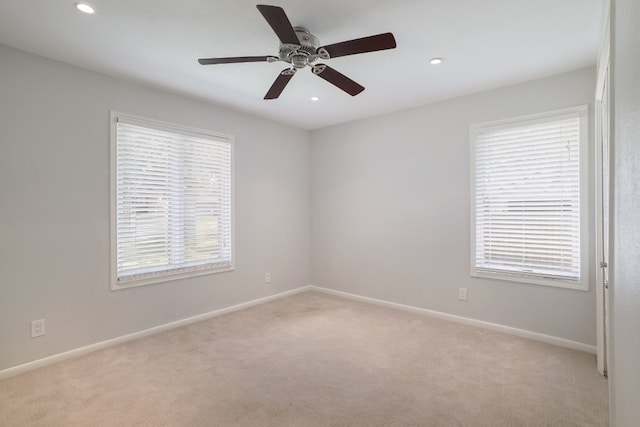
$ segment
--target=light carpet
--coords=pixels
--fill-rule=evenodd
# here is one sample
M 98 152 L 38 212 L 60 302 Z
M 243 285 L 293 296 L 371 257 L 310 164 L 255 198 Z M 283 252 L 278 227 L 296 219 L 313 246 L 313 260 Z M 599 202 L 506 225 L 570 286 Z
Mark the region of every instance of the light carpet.
M 307 292 L 96 352 L 0 381 L 0 426 L 419 426 L 608 426 L 607 380 L 597 373 L 594 355 L 491 331 L 313 292 Z

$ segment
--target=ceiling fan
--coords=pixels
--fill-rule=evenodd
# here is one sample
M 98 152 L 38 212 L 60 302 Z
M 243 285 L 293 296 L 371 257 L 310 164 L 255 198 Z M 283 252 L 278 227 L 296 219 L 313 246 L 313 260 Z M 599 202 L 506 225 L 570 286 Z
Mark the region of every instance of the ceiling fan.
M 298 70 L 309 66 L 313 73 L 353 96 L 363 91 L 364 87 L 332 68 L 324 64 L 315 63 L 318 59 L 326 60 L 337 57 L 396 48 L 396 43 L 392 33 L 385 33 L 351 40 L 324 46 L 320 46 L 318 38 L 302 27 L 293 27 L 283 9 L 277 6 L 263 5 L 257 5 L 258 9 L 280 40 L 279 56 L 256 56 L 213 58 L 204 58 L 197 61 L 202 65 L 253 62 L 274 62 L 283 61 L 291 65 L 280 73 L 263 99 L 277 99 L 293 76 Z

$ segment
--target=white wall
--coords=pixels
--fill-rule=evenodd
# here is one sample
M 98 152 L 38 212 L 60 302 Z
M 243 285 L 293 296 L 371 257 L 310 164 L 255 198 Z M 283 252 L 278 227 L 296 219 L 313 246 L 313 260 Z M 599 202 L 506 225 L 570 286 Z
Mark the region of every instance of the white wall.
M 470 222 L 469 149 L 469 124 L 546 111 L 589 103 L 591 127 L 596 72 L 593 67 L 544 79 L 459 98 L 436 104 L 314 131 L 312 137 L 312 284 L 365 296 L 492 322 L 563 338 L 595 346 L 595 270 L 590 268 L 590 288 L 588 292 L 469 277 Z M 592 247 L 594 239 L 593 200 L 589 204 L 589 243 Z M 458 287 L 468 287 L 468 302 L 458 302 Z M 590 171 L 589 192 L 593 194 L 593 170 Z M 589 154 L 589 166 L 594 164 L 592 148 Z M 591 129 L 590 146 L 594 143 Z
M 134 84 L 32 55 L 0 45 L 0 369 L 190 316 L 306 285 L 310 283 L 310 139 L 308 131 L 294 128 Z M 235 135 L 235 191 L 236 271 L 117 291 L 109 291 L 109 113 L 111 109 L 132 114 Z M 30 320 L 46 318 L 47 335 L 36 339 L 29 338 Z M 271 272 L 273 284 L 264 284 L 264 272 Z
M 636 0 L 613 0 L 612 5 L 612 63 L 613 119 L 614 131 L 612 149 L 612 176 L 613 184 L 612 199 L 613 250 L 611 255 L 610 316 L 610 389 L 612 426 L 623 427 L 638 426 L 640 418 L 640 54 L 640 28 L 638 24 L 640 17 L 640 3 Z

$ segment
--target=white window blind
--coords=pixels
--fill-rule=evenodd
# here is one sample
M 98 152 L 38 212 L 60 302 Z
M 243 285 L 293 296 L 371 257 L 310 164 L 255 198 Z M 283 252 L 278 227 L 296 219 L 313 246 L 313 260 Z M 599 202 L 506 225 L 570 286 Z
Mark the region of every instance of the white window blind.
M 569 283 L 568 287 L 581 287 L 581 225 L 583 217 L 581 203 L 581 139 L 583 113 L 577 111 L 539 119 L 491 126 L 478 125 L 472 128 L 473 178 L 473 214 L 475 232 L 473 250 L 473 271 L 478 275 L 496 273 L 507 276 Z
M 171 275 L 227 269 L 232 268 L 232 170 L 232 144 L 229 139 L 169 125 L 122 116 L 115 118 L 115 235 L 116 287 L 127 286 L 127 283 L 139 281 L 153 282 Z

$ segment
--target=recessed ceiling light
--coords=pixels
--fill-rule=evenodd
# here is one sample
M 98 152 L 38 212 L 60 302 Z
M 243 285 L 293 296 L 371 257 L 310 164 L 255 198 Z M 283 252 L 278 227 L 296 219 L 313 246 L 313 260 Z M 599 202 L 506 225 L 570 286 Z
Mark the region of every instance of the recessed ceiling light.
M 75 3 L 76 8 L 81 11 L 88 14 L 93 14 L 95 11 L 91 6 L 85 3 Z
M 309 99 L 312 101 L 318 101 L 319 99 L 319 97 L 314 96 Z
M 436 65 L 441 64 L 443 60 L 440 58 L 433 58 L 428 62 L 432 65 Z

